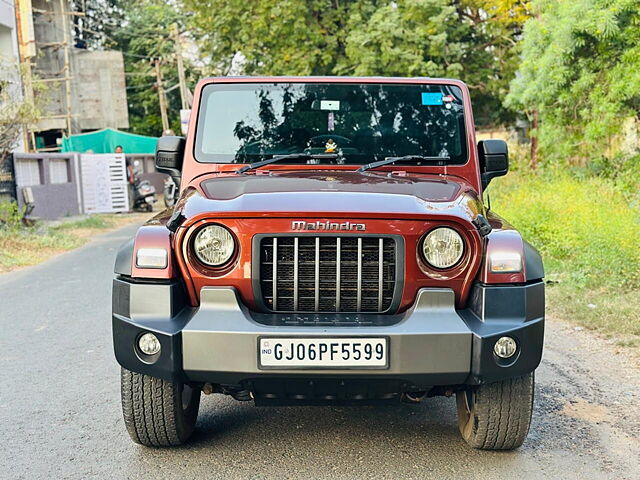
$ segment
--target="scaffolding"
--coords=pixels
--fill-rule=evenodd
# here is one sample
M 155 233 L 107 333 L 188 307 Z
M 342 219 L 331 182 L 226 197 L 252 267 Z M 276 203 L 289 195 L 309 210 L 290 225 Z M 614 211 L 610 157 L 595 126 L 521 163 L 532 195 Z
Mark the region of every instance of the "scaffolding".
M 36 126 L 27 126 L 24 132 L 25 148 L 29 151 L 58 151 L 60 146 L 50 146 L 38 147 L 36 140 L 36 132 L 46 130 L 60 130 L 68 136 L 74 132 L 73 116 L 71 58 L 72 40 L 70 19 L 74 16 L 84 16 L 84 12 L 68 9 L 69 0 L 15 0 L 15 6 L 19 56 L 20 62 L 24 69 L 23 89 L 25 98 L 29 101 L 34 100 L 34 85 L 44 84 L 55 93 L 50 95 L 52 102 L 45 107 L 45 111 Z

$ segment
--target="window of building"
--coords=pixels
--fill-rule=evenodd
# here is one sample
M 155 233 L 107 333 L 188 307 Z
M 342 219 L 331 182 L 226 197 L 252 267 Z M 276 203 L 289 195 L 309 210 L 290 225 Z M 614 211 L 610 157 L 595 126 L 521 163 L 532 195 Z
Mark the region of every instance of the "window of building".
M 25 186 L 42 185 L 41 159 L 21 159 L 15 163 L 15 174 L 17 186 Z
M 64 158 L 57 158 L 49 160 L 50 180 L 52 184 L 68 183 L 70 181 L 69 174 L 69 160 Z

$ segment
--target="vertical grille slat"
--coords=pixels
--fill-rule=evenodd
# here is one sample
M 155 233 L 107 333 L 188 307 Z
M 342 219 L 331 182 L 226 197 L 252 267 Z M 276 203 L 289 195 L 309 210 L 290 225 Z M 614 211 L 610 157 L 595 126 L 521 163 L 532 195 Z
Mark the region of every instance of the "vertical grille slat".
M 298 237 L 294 237 L 294 247 L 293 270 L 293 310 L 296 311 L 298 310 L 298 304 L 299 272 L 299 257 L 298 259 L 299 251 L 299 241 Z
M 362 301 L 362 238 L 358 238 L 357 241 L 357 284 L 356 311 L 361 311 Z
M 336 301 L 336 311 L 341 311 L 341 305 L 340 301 L 341 293 L 340 295 L 341 289 L 341 238 L 337 236 L 336 241 Z
M 278 251 L 277 246 L 277 237 L 274 237 L 272 247 L 272 257 L 273 255 L 272 264 L 272 297 L 273 309 L 277 310 L 278 307 L 277 300 L 278 287 L 277 282 L 278 273 L 277 266 Z
M 314 301 L 314 311 L 317 312 L 319 311 L 319 301 L 320 289 L 319 285 L 320 277 L 320 238 L 316 236 L 315 241 L 315 268 L 314 277 L 315 285 L 314 292 L 315 296 Z
M 396 242 L 392 237 L 360 236 L 314 235 L 280 236 L 260 238 L 260 255 L 259 278 L 262 297 L 265 305 L 269 311 L 294 313 L 313 312 L 362 312 L 383 313 L 390 309 L 395 295 L 397 260 Z
M 383 298 L 383 240 L 384 239 L 380 238 L 378 244 L 378 309 L 380 312 L 382 308 Z

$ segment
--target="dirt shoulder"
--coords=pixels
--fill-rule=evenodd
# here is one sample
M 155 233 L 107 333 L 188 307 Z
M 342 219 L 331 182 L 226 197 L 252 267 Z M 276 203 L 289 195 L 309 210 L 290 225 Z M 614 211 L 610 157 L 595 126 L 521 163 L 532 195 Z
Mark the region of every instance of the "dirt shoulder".
M 590 463 L 597 466 L 605 476 L 593 472 L 594 477 L 635 478 L 640 469 L 640 378 L 638 361 L 628 350 L 591 332 L 551 316 L 546 323 L 545 348 L 542 363 L 536 374 L 537 386 L 536 408 L 532 428 L 533 441 L 529 440 L 527 444 L 544 464 L 544 457 L 556 451 L 572 451 L 578 455 L 572 460 L 584 465 Z
M 62 219 L 54 222 L 41 222 L 30 228 L 8 228 L 0 229 L 0 274 L 11 272 L 29 266 L 41 263 L 59 254 L 82 246 L 98 235 L 114 230 L 133 223 L 142 223 L 155 213 L 127 213 L 125 214 L 100 214 Z

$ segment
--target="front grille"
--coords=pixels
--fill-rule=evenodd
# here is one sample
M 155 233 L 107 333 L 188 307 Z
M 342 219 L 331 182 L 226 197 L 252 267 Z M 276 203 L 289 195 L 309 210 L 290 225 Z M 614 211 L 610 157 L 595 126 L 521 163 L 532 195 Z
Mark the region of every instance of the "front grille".
M 385 312 L 392 306 L 396 285 L 396 241 L 391 237 L 311 236 L 266 236 L 260 239 L 260 285 L 263 302 L 268 310 L 279 312 Z

